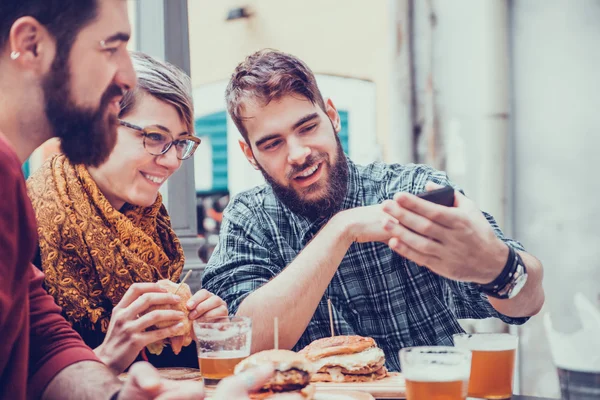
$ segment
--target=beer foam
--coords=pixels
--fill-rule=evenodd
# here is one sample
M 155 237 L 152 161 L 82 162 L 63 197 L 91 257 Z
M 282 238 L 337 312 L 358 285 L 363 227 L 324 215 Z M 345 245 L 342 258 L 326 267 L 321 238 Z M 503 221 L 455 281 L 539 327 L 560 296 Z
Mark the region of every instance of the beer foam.
M 455 335 L 454 338 L 455 347 L 466 349 L 473 351 L 500 351 L 515 350 L 518 344 L 518 340 L 516 336 L 511 335 L 486 333 L 487 334 L 471 334 Z
M 199 352 L 198 358 L 207 359 L 225 359 L 244 358 L 249 356 L 249 351 L 237 350 L 222 350 L 224 351 L 204 352 Z
M 198 339 L 203 341 L 218 342 L 226 341 L 232 339 L 246 335 L 249 335 L 250 328 L 246 329 L 241 329 L 237 327 L 234 327 L 230 329 L 223 330 L 202 328 L 194 325 L 194 331 Z
M 418 382 L 442 382 L 465 381 L 469 380 L 470 370 L 469 366 L 453 366 L 429 364 L 431 365 L 417 366 L 412 366 L 402 370 L 405 379 Z

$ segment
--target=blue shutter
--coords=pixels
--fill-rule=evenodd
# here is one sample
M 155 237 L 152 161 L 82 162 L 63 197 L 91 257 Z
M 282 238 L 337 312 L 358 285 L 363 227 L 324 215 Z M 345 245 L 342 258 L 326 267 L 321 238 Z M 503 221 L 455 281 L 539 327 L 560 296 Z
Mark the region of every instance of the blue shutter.
M 30 174 L 30 167 L 29 160 L 30 159 L 26 160 L 22 167 L 22 169 L 24 176 L 25 180 L 26 178 L 27 180 Z
M 210 138 L 212 158 L 212 180 L 213 182 L 212 189 L 204 193 L 220 192 L 224 192 L 228 191 L 228 173 L 227 150 L 227 120 L 225 111 L 221 111 L 196 119 L 195 124 L 196 135 L 201 136 L 206 136 Z
M 337 110 L 340 117 L 341 126 L 341 130 L 338 134 L 345 154 L 347 155 L 349 154 L 348 143 L 348 131 L 349 133 L 348 124 L 348 111 L 343 111 Z

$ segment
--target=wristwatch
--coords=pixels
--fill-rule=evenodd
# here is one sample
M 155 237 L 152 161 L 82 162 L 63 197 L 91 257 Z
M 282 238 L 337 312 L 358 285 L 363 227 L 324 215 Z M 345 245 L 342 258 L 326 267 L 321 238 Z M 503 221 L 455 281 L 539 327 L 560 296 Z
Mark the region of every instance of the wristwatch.
M 481 292 L 489 296 L 500 299 L 510 299 L 515 297 L 522 289 L 525 285 L 528 277 L 526 267 L 520 255 L 510 246 L 508 246 L 509 250 L 508 258 L 504 268 L 495 280 L 485 285 L 478 285 Z

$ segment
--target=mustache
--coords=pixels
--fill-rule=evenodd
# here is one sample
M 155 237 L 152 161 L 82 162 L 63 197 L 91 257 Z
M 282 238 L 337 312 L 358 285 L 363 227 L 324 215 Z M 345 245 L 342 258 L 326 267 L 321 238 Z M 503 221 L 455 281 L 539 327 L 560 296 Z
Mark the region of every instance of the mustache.
M 322 154 L 310 154 L 306 159 L 303 164 L 297 166 L 293 166 L 291 171 L 287 175 L 287 179 L 291 180 L 297 174 L 317 163 L 321 161 L 326 160 L 326 156 Z

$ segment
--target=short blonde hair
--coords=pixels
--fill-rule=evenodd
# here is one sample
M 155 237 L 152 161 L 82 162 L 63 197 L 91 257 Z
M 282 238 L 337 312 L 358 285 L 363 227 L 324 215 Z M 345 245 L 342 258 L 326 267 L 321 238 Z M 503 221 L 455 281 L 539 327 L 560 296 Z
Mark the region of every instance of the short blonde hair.
M 126 92 L 120 103 L 121 109 L 119 116 L 120 119 L 134 110 L 137 102 L 143 93 L 149 94 L 157 99 L 173 106 L 177 111 L 186 127 L 188 133 L 194 134 L 194 113 L 191 81 L 189 76 L 179 68 L 169 63 L 160 61 L 146 54 L 139 52 L 130 52 L 131 57 L 134 69 L 137 75 L 137 86 L 133 89 Z

